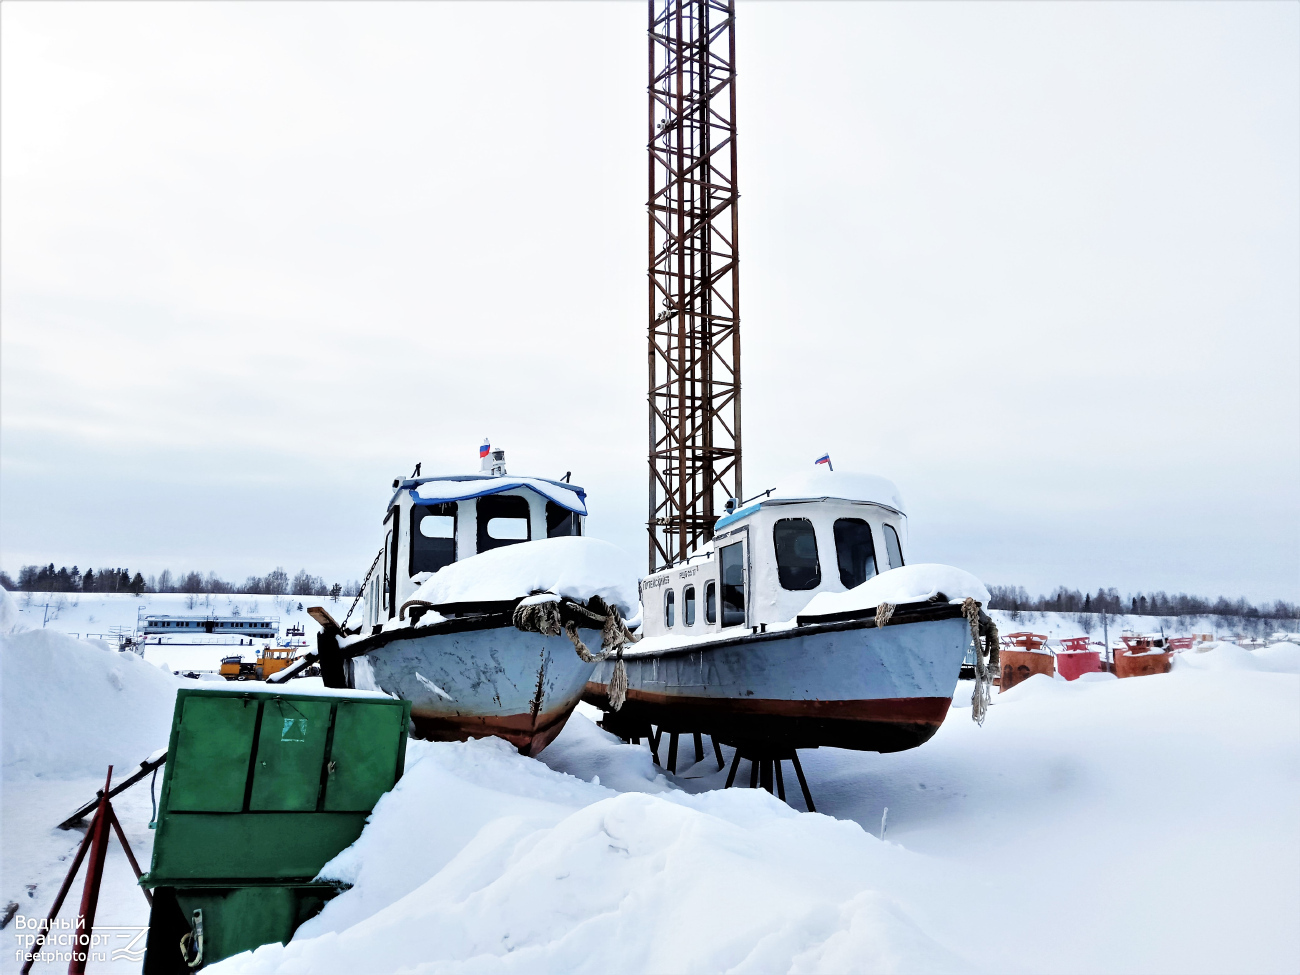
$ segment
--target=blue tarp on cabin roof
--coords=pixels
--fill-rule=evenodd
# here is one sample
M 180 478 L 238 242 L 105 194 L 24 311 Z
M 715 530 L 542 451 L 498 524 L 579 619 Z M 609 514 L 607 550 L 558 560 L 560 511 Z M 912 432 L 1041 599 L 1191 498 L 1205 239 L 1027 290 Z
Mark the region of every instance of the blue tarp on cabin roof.
M 565 509 L 583 516 L 587 515 L 585 490 L 578 486 L 536 478 L 504 476 L 498 477 L 469 475 L 426 479 L 404 482 L 402 486 L 408 489 L 413 505 L 433 504 L 471 499 L 521 488 L 532 490 Z

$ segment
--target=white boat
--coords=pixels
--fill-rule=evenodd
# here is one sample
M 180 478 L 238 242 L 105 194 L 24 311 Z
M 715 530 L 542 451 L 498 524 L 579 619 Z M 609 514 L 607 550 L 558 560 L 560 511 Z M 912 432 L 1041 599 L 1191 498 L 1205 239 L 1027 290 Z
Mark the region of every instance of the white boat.
M 635 575 L 623 554 L 607 543 L 582 537 L 587 510 L 585 490 L 567 481 L 508 475 L 503 451 L 486 451 L 479 474 L 398 479 L 384 517 L 384 545 L 359 594 L 360 622 L 336 624 L 320 606 L 310 612 L 323 626 L 317 651 L 325 685 L 378 690 L 412 701 L 411 718 L 417 736 L 440 741 L 495 735 L 510 741 L 526 754 L 536 755 L 559 733 L 582 694 L 596 664 L 591 658 L 601 647 L 605 619 L 616 613 L 619 621 L 635 609 Z M 530 605 L 548 602 L 556 625 L 548 636 L 517 611 L 526 598 Z M 566 623 L 572 624 L 573 634 L 553 632 Z M 574 644 L 592 648 L 585 660 Z
M 989 598 L 982 584 L 970 574 L 946 566 L 905 566 L 906 514 L 898 489 L 884 478 L 818 470 L 786 481 L 745 504 L 730 503 L 710 542 L 691 558 L 642 579 L 643 640 L 625 651 L 628 684 L 626 704 L 605 726 L 635 738 L 650 724 L 672 731 L 694 731 L 752 750 L 830 746 L 887 752 L 918 746 L 934 734 L 949 710 L 963 660 L 972 644 L 972 621 L 985 637 L 993 625 L 980 606 Z M 589 702 L 607 708 L 610 664 L 599 664 L 584 695 Z

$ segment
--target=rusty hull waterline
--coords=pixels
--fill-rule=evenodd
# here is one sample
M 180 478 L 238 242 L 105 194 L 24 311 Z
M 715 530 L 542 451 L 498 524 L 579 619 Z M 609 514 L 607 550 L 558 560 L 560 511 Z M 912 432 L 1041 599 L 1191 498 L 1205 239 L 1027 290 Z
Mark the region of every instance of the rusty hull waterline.
M 524 755 L 536 757 L 563 729 L 573 709 L 559 709 L 548 712 L 493 716 L 466 715 L 455 717 L 420 712 L 413 707 L 411 717 L 417 738 L 433 741 L 461 741 L 495 736 L 510 742 Z

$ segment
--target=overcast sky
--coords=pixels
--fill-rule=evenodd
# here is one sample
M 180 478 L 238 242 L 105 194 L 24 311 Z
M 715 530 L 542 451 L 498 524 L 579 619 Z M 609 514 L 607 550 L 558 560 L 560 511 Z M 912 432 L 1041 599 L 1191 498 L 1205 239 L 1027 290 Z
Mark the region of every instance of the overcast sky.
M 646 13 L 643 3 L 6 3 L 0 6 L 0 565 L 12 574 L 25 562 L 213 570 L 235 580 L 281 565 L 341 580 L 360 578 L 374 555 L 393 476 L 475 470 L 481 437 L 506 450 L 511 473 L 572 477 L 590 491 L 589 532 L 645 553 Z M 992 583 L 1300 598 L 1300 6 L 1294 3 L 740 3 L 737 30 L 745 487 L 750 495 L 829 450 L 837 466 L 891 477 L 910 506 L 910 560 L 962 565 Z

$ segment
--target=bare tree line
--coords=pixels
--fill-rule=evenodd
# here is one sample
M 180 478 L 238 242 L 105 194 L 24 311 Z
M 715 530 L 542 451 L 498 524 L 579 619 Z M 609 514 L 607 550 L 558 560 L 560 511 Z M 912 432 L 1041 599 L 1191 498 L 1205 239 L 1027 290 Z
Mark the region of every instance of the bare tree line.
M 146 577 L 137 571 L 133 576 L 127 568 L 86 569 L 83 574 L 77 566 L 55 568 L 54 563 L 45 566 L 33 565 L 21 566 L 17 581 L 0 570 L 0 586 L 11 591 L 105 593 L 128 593 L 249 594 L 322 596 L 355 596 L 361 589 L 356 581 L 327 585 L 322 577 L 312 575 L 304 568 L 291 578 L 281 566 L 262 576 L 250 575 L 240 586 L 221 579 L 215 572 L 202 573 L 194 571 L 172 573 L 171 569 Z
M 1061 586 L 1048 595 L 1031 596 L 1024 587 L 989 585 L 990 597 L 989 608 L 1019 612 L 1051 612 L 1127 614 L 1166 617 L 1215 617 L 1224 619 L 1294 621 L 1300 618 L 1300 605 L 1280 600 L 1256 606 L 1244 597 L 1233 599 L 1221 595 L 1212 599 L 1180 593 L 1171 595 L 1161 591 L 1120 594 L 1115 588 L 1098 589 L 1096 593 L 1087 593 Z

